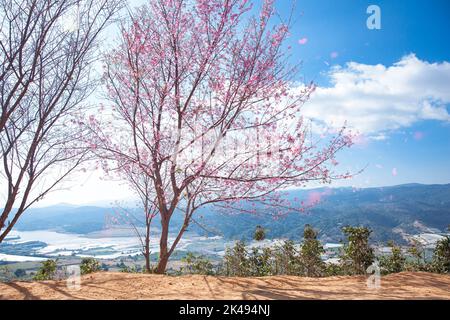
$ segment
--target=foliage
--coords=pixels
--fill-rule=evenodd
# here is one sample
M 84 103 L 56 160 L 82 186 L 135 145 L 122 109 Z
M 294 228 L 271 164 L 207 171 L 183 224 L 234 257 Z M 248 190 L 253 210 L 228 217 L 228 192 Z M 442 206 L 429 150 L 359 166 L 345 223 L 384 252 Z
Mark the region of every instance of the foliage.
M 244 241 L 236 241 L 236 242 L 233 248 L 227 248 L 224 257 L 224 269 L 225 275 L 230 276 L 249 276 L 250 265 L 248 257 L 248 252 L 245 245 Z
M 425 250 L 422 244 L 417 240 L 413 238 L 412 243 L 408 248 L 407 251 L 409 255 L 409 259 L 407 259 L 405 267 L 405 271 L 429 271 L 432 267 L 426 260 L 425 254 Z
M 347 226 L 342 228 L 343 233 L 347 236 L 347 243 L 344 247 L 344 253 L 342 259 L 343 264 L 350 274 L 365 274 L 367 269 L 374 261 L 375 256 L 373 250 L 369 245 L 369 238 L 372 231 L 366 227 L 357 227 Z
M 258 225 L 255 230 L 253 237 L 253 239 L 257 241 L 261 241 L 265 239 L 266 235 L 265 229 L 262 226 Z
M 273 274 L 273 265 L 272 267 L 273 260 L 273 256 L 272 258 L 273 253 L 271 248 L 266 247 L 261 250 L 257 247 L 253 247 L 251 253 L 249 257 L 249 261 L 250 267 L 249 265 L 250 273 L 254 276 L 268 276 Z
M 27 274 L 25 269 L 17 268 L 19 269 L 15 270 L 14 275 L 18 278 L 22 278 L 26 276 Z
M 0 269 L 0 281 L 3 282 L 8 282 L 12 281 L 13 277 L 13 275 L 9 267 L 7 266 L 1 266 Z
M 100 269 L 103 271 L 109 271 L 109 266 L 107 264 L 103 263 L 102 262 Z
M 298 252 L 298 251 L 295 247 L 294 242 L 290 240 L 287 240 L 282 243 L 282 245 L 275 248 L 274 259 L 274 273 L 282 275 L 300 275 L 302 271 L 302 266 Z
M 387 256 L 380 257 L 380 264 L 381 272 L 385 274 L 402 272 L 405 268 L 406 258 L 403 253 L 401 248 L 392 241 L 387 244 L 391 249 L 391 255 Z
M 324 275 L 329 276 L 338 276 L 345 275 L 347 274 L 345 268 L 340 264 L 339 264 L 330 263 L 325 265 Z
M 317 238 L 318 234 L 310 225 L 305 225 L 303 235 L 304 239 L 298 249 L 292 240 L 286 240 L 279 244 L 272 247 L 247 247 L 243 241 L 237 241 L 233 248 L 227 248 L 221 266 L 217 273 L 227 276 L 239 276 L 243 277 L 252 276 L 289 275 L 320 277 L 325 276 L 336 276 L 360 274 L 365 274 L 368 266 L 373 264 L 375 257 L 373 250 L 369 245 L 368 240 L 372 230 L 364 227 L 346 227 L 342 229 L 348 238 L 348 242 L 345 246 L 339 263 L 325 263 L 320 256 L 325 252 L 320 242 Z M 422 271 L 448 273 L 450 237 L 446 237 L 438 242 L 434 251 L 433 264 L 425 263 L 423 247 L 416 241 L 407 250 L 411 256 L 409 262 L 402 248 L 392 241 L 387 243 L 391 250 L 391 255 L 379 257 L 381 272 L 385 274 L 401 272 L 405 270 L 414 271 Z M 184 272 L 198 274 L 212 274 L 212 264 L 206 258 L 189 253 L 183 260 L 188 265 L 179 274 Z
M 442 239 L 438 241 L 434 250 L 433 261 L 433 267 L 436 272 L 443 273 L 450 273 L 450 236 L 447 236 Z
M 123 263 L 121 266 L 121 269 L 120 267 L 119 272 L 128 273 L 141 273 L 142 271 L 142 267 L 138 265 L 128 266 Z
M 101 267 L 99 261 L 93 258 L 83 258 L 80 265 L 80 270 L 82 275 L 91 273 L 95 272 L 100 271 Z
M 47 280 L 52 280 L 54 277 L 56 273 L 57 269 L 57 260 L 55 260 L 49 259 L 51 260 L 42 261 L 41 266 L 38 270 L 33 279 L 38 281 Z
M 320 256 L 325 252 L 320 242 L 317 238 L 318 233 L 311 226 L 307 224 L 304 229 L 304 233 L 303 235 L 304 239 L 300 249 L 300 258 L 302 262 L 303 266 L 303 274 L 309 277 L 318 277 L 323 275 L 325 267 L 325 264 Z
M 182 273 L 192 274 L 211 275 L 215 274 L 213 264 L 209 260 L 203 256 L 197 256 L 189 251 L 181 260 L 185 265 L 181 270 Z

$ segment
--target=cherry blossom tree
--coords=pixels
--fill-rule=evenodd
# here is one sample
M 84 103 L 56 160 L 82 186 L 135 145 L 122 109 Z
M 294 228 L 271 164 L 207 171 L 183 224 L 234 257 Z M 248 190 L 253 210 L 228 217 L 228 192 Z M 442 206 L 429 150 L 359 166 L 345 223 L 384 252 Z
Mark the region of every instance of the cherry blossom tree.
M 97 45 L 100 32 L 105 29 L 113 16 L 121 6 L 121 0 L 69 0 L 61 1 L 39 0 L 0 0 L 0 104 L 1 108 L 0 123 L 0 177 L 1 185 L 0 196 L 4 197 L 3 208 L 0 212 L 0 243 L 5 238 L 25 211 L 55 188 L 73 172 L 88 158 L 89 148 L 80 144 L 88 132 L 83 124 L 83 115 L 86 108 L 86 100 L 95 87 L 96 82 L 93 71 L 93 65 L 98 56 Z
M 277 215 L 290 208 L 301 210 L 301 204 L 288 203 L 281 195 L 286 188 L 302 187 L 313 181 L 326 183 L 349 175 L 333 173 L 336 153 L 351 144 L 351 138 L 345 129 L 322 136 L 315 134 L 301 115 L 301 108 L 314 90 L 314 84 L 304 85 L 296 83 L 297 67 L 290 64 L 289 48 L 285 44 L 291 22 L 289 16 L 285 21 L 276 14 L 272 0 L 265 0 L 260 8 L 255 8 L 248 0 L 152 0 L 145 6 L 138 8 L 122 26 L 119 46 L 106 57 L 104 78 L 109 100 L 98 115 L 90 118 L 91 129 L 96 138 L 91 141 L 91 147 L 102 159 L 103 168 L 109 173 L 144 175 L 152 185 L 151 198 L 160 216 L 161 225 L 158 273 L 165 272 L 168 261 L 198 209 L 207 205 L 218 205 L 231 210 L 254 212 L 256 204 L 278 208 Z M 185 221 L 169 242 L 169 228 L 172 216 L 182 213 Z

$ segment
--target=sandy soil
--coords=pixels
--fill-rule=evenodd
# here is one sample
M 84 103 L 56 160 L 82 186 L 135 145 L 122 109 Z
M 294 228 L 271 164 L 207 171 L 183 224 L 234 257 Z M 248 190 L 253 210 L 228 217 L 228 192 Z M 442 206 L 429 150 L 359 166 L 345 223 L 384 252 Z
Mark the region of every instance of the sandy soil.
M 394 274 L 382 277 L 380 289 L 369 289 L 366 284 L 366 277 L 348 277 L 310 278 L 287 276 L 280 276 L 253 278 L 219 277 L 194 275 L 174 277 L 170 276 L 102 272 L 83 276 L 80 290 L 70 290 L 64 281 L 22 282 L 0 283 L 0 299 L 250 299 L 402 299 L 450 299 L 450 276 L 425 273 L 404 273 Z

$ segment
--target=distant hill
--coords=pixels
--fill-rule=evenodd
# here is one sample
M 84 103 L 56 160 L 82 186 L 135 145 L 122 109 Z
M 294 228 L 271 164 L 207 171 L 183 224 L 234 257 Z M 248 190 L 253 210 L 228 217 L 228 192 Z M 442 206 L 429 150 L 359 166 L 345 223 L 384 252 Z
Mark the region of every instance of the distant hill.
M 389 187 L 357 189 L 345 188 L 302 190 L 292 190 L 286 193 L 286 197 L 304 199 L 312 192 L 321 193 L 321 201 L 305 214 L 291 213 L 283 218 L 275 220 L 263 212 L 256 216 L 245 214 L 228 214 L 211 207 L 203 208 L 195 217 L 209 232 L 195 223 L 191 224 L 190 230 L 200 234 L 221 235 L 229 239 L 250 238 L 257 224 L 267 229 L 268 238 L 281 238 L 300 239 L 304 225 L 308 223 L 319 229 L 322 241 L 338 241 L 342 238 L 341 227 L 347 225 L 364 225 L 373 229 L 372 241 L 384 241 L 392 239 L 400 243 L 405 243 L 404 234 L 414 234 L 427 232 L 436 233 L 443 232 L 450 223 L 450 184 L 438 185 L 407 184 Z M 78 233 L 87 233 L 107 228 L 109 219 L 119 209 L 95 207 L 77 207 L 62 205 L 45 208 L 31 209 L 18 223 L 16 229 L 23 230 L 51 229 L 60 231 Z M 175 229 L 181 226 L 182 220 L 181 214 L 175 214 L 172 226 Z M 155 221 L 156 229 L 159 221 Z
M 41 208 L 34 208 L 27 210 L 17 223 L 14 229 L 24 231 L 42 230 L 46 229 L 64 232 L 84 234 L 104 229 L 107 224 L 108 215 L 113 214 L 113 209 L 93 206 L 81 206 L 79 207 L 71 205 L 62 204 L 53 206 Z
M 271 238 L 281 238 L 300 239 L 305 224 L 310 224 L 320 231 L 321 239 L 325 241 L 339 241 L 342 237 L 341 228 L 346 225 L 362 225 L 370 227 L 373 231 L 372 240 L 384 242 L 391 239 L 401 243 L 406 243 L 402 234 L 414 234 L 428 232 L 444 232 L 450 223 L 450 184 L 444 185 L 431 185 L 409 184 L 391 187 L 359 189 L 345 188 L 289 191 L 288 197 L 297 197 L 305 200 L 310 192 L 321 193 L 321 201 L 305 214 L 291 213 L 287 217 L 276 220 L 266 216 L 235 215 L 219 214 L 204 214 L 201 222 L 207 226 L 221 230 L 227 238 L 250 238 L 256 225 L 260 225 L 267 229 L 267 236 Z

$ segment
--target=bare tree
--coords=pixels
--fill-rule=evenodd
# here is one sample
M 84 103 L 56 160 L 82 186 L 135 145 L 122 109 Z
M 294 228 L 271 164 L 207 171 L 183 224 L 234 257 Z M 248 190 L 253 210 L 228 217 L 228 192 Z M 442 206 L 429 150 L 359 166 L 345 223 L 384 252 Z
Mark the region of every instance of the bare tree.
M 0 160 L 2 164 L 0 171 L 1 192 L 5 197 L 3 209 L 0 213 L 0 243 L 6 237 L 25 210 L 42 198 L 77 168 L 88 158 L 88 150 L 80 143 L 84 140 L 84 109 L 87 105 L 86 100 L 93 91 L 97 82 L 94 68 L 98 53 L 97 47 L 100 32 L 106 28 L 115 13 L 121 8 L 123 0 L 0 0 L 0 103 L 1 107 L 0 128 Z
M 150 274 L 151 270 L 150 258 L 151 254 L 150 247 L 151 231 L 151 227 L 153 220 L 159 213 L 154 190 L 154 185 L 150 177 L 142 173 L 142 170 L 128 163 L 122 167 L 120 172 L 123 178 L 138 197 L 139 203 L 139 210 L 137 215 L 131 212 L 126 208 L 121 209 L 126 213 L 121 222 L 126 225 L 130 225 L 140 242 L 145 262 L 145 271 Z M 144 226 L 144 231 L 142 231 L 142 226 Z M 143 221 L 141 215 L 144 219 Z

